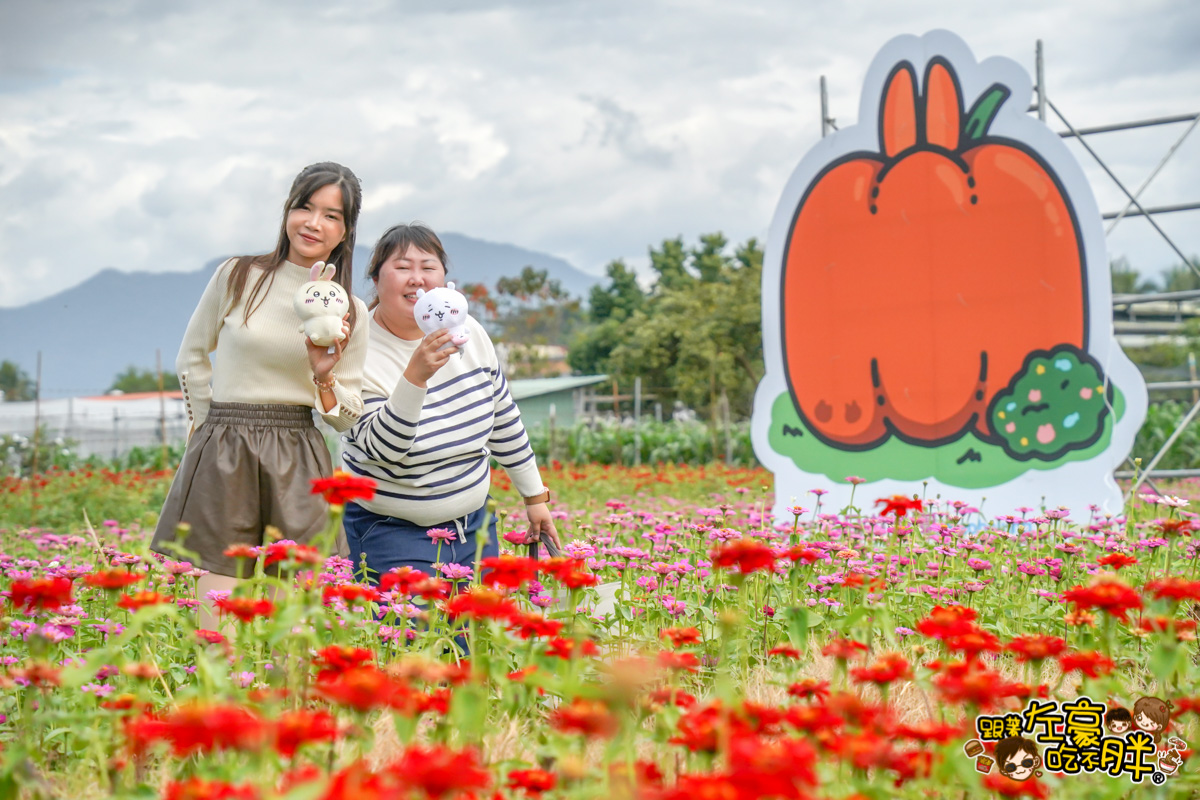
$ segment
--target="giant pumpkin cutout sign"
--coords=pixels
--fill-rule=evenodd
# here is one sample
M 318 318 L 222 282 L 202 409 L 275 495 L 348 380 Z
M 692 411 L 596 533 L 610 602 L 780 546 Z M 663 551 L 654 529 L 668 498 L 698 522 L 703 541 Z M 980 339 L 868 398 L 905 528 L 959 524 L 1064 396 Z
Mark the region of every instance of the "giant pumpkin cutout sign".
M 920 490 L 913 482 L 929 482 L 928 493 L 987 503 L 994 514 L 1043 503 L 1118 508 L 1121 496 L 1110 474 L 1126 455 L 1146 410 L 1145 383 L 1113 339 L 1110 280 L 1101 219 L 1084 175 L 1057 135 L 1026 113 L 1032 89 L 1028 75 L 1012 60 L 993 58 L 979 64 L 957 36 L 940 30 L 921 37 L 898 37 L 883 48 L 868 71 L 858 123 L 822 140 L 805 156 L 786 187 L 769 236 L 763 279 L 763 328 L 767 373 L 757 392 L 753 433 L 758 457 L 776 472 L 779 512 L 817 486 L 849 494 L 844 478 L 855 474 L 875 483 L 876 496 Z

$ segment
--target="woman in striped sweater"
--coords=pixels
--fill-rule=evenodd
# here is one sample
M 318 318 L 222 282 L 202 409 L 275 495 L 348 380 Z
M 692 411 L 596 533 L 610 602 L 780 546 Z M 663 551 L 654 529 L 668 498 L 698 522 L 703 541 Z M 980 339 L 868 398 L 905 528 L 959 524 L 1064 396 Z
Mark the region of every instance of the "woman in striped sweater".
M 485 519 L 492 457 L 504 467 L 524 499 L 529 521 L 526 542 L 539 541 L 544 534 L 558 546 L 559 539 L 548 510 L 549 490 L 543 485 L 526 432 L 486 331 L 471 318 L 469 341 L 460 348 L 449 344 L 450 333 L 443 330 L 424 337 L 413 316 L 417 290 L 445 286 L 446 254 L 436 233 L 421 225 L 397 225 L 385 232 L 375 247 L 367 274 L 376 286 L 363 384 L 364 415 L 344 436 L 343 461 L 349 473 L 374 479 L 378 485 L 374 498 L 346 504 L 345 531 L 356 571 L 366 559 L 368 579 L 375 583 L 384 572 L 406 565 L 434 575 L 434 562 L 472 565 L 476 551 L 476 536 Z M 483 555 L 499 552 L 493 520 Z

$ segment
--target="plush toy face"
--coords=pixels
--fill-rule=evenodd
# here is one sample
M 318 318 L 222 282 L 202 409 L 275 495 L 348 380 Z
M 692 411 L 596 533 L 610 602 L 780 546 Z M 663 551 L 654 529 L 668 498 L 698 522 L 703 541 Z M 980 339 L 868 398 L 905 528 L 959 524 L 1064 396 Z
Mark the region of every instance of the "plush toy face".
M 344 289 L 338 284 L 328 281 L 319 281 L 306 284 L 304 288 L 302 305 L 303 309 L 302 314 L 306 316 L 337 315 L 339 318 L 345 314 L 348 308 Z
M 468 314 L 468 305 L 466 297 L 454 288 L 454 283 L 452 282 L 445 287 L 436 288 L 429 291 L 417 290 L 418 299 L 414 307 L 415 321 L 422 332 L 427 334 L 437 330 L 456 327 L 465 324 Z

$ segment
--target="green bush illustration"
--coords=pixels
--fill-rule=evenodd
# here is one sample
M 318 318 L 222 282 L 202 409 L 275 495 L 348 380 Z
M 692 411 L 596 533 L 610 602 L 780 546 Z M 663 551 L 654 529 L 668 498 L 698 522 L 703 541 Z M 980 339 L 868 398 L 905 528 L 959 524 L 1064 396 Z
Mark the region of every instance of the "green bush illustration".
M 1038 459 L 1051 462 L 1072 450 L 1085 448 L 1095 442 L 1104 430 L 1104 422 L 1111 400 L 1106 389 L 1102 369 L 1091 356 L 1073 345 L 1061 345 L 1048 351 L 1041 350 L 1030 353 L 1022 367 L 1005 388 L 994 396 L 988 410 L 990 428 L 997 441 L 1009 455 L 1018 460 Z

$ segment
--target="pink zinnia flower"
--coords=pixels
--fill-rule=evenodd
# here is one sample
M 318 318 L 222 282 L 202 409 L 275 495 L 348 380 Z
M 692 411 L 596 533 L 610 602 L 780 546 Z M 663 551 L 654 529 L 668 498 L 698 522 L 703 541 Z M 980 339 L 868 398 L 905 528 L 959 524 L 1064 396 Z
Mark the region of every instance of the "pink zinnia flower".
M 452 541 L 458 538 L 457 534 L 449 529 L 443 528 L 433 528 L 427 531 L 427 536 L 435 541 Z

